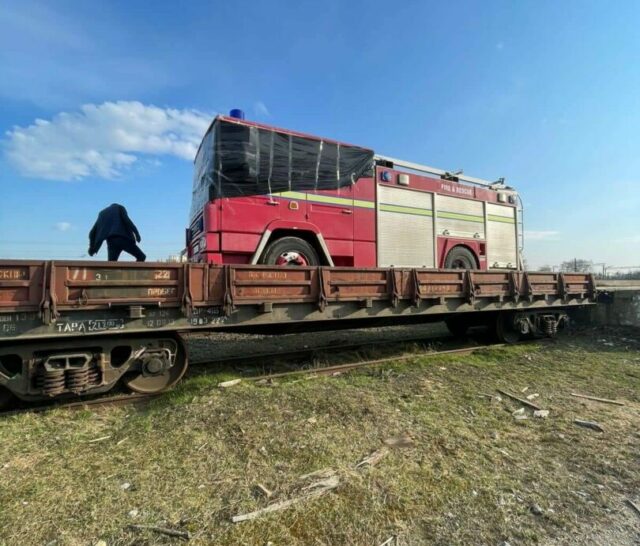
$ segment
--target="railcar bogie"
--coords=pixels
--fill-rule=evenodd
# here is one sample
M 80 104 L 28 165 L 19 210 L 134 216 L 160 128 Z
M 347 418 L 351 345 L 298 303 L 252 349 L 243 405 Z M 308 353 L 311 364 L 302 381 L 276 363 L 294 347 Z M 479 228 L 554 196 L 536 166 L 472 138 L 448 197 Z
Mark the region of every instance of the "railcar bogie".
M 170 334 L 165 336 L 110 336 L 94 338 L 77 338 L 65 341 L 51 340 L 21 343 L 0 348 L 0 403 L 9 403 L 8 391 L 23 401 L 33 401 L 98 394 L 111 390 L 121 379 L 126 387 L 135 392 L 152 393 L 164 390 L 176 384 L 184 374 L 187 367 L 187 359 L 184 344 L 178 336 Z

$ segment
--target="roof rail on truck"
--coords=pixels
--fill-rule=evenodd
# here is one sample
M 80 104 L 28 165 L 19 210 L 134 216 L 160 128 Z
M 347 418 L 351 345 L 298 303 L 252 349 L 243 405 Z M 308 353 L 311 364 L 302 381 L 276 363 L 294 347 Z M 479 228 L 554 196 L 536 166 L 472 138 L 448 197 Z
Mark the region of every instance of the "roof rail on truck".
M 490 181 L 465 175 L 461 172 L 451 172 L 425 165 L 376 154 L 374 157 L 375 163 L 387 163 L 389 167 L 393 166 L 423 173 L 436 175 L 445 180 L 462 181 L 482 186 L 487 186 L 493 189 L 506 188 L 504 177 L 494 181 Z

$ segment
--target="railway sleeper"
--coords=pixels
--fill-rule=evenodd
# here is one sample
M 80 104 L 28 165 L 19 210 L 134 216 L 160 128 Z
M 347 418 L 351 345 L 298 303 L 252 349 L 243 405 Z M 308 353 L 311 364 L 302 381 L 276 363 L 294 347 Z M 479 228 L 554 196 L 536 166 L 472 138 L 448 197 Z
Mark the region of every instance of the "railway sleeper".
M 187 361 L 184 345 L 178 336 L 156 337 L 127 337 L 120 336 L 88 339 L 76 339 L 53 343 L 21 343 L 0 349 L 0 404 L 7 403 L 12 395 L 24 401 L 40 401 L 82 395 L 89 395 L 108 392 L 121 380 L 131 391 L 149 393 L 162 391 L 174 385 L 186 371 Z

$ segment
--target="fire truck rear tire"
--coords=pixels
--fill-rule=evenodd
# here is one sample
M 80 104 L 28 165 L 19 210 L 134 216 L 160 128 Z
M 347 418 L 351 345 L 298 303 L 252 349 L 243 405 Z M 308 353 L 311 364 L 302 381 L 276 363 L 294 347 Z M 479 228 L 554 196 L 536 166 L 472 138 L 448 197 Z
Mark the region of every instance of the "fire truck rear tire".
M 446 257 L 444 267 L 447 269 L 474 269 L 478 268 L 475 256 L 469 249 L 462 246 L 454 246 L 448 253 Z
M 260 261 L 263 264 L 289 266 L 316 266 L 320 263 L 317 253 L 310 243 L 300 238 L 291 236 L 278 239 L 268 245 Z

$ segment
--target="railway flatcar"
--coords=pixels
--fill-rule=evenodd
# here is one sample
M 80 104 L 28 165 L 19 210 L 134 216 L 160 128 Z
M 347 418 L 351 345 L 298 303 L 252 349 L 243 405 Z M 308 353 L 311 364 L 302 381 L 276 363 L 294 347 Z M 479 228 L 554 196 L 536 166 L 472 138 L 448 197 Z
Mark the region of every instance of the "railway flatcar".
M 267 327 L 278 329 L 291 325 L 306 329 L 329 328 L 345 325 L 445 320 L 460 334 L 471 324 L 488 323 L 502 340 L 510 342 L 530 334 L 552 335 L 565 323 L 568 310 L 595 303 L 596 287 L 592 275 L 506 271 L 436 270 L 417 268 L 359 268 L 316 266 L 291 267 L 239 265 L 38 261 L 5 261 L 0 261 L 0 399 L 7 403 L 13 395 L 27 402 L 108 391 L 121 381 L 133 391 L 149 393 L 161 391 L 175 384 L 187 369 L 187 356 L 182 339 L 185 333 L 207 331 L 237 331 L 254 332 Z

